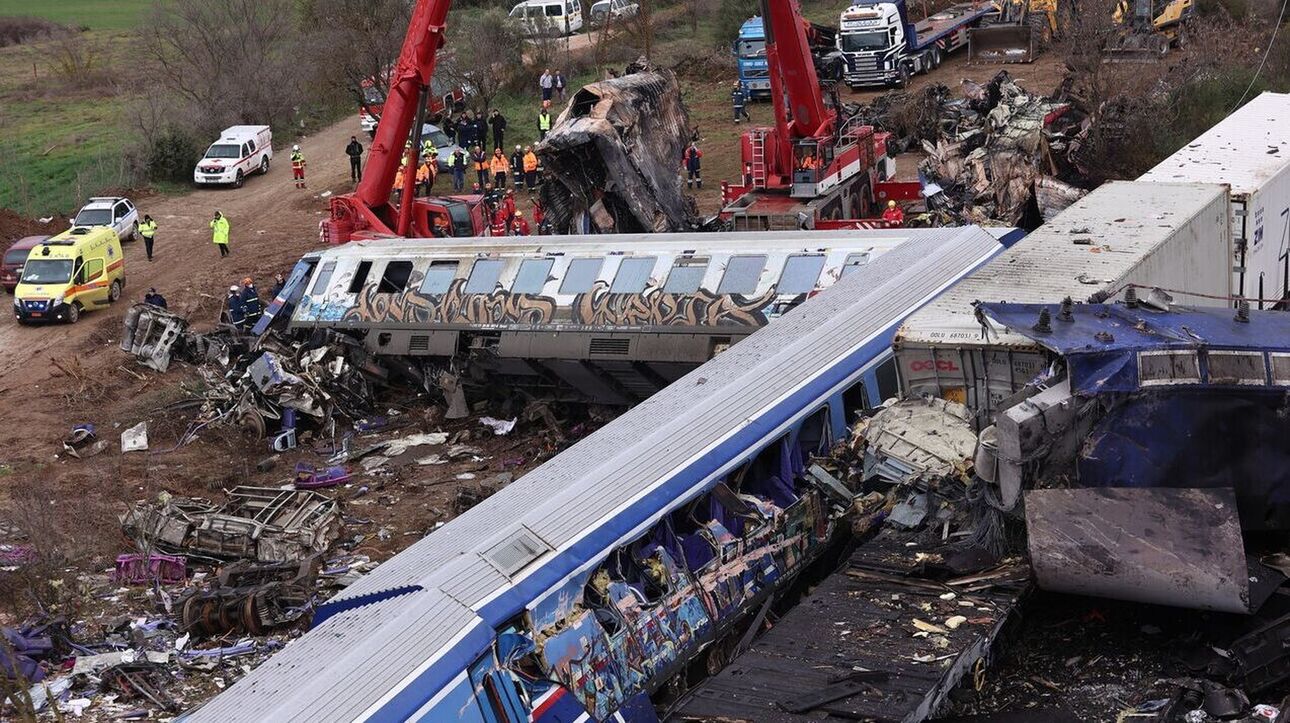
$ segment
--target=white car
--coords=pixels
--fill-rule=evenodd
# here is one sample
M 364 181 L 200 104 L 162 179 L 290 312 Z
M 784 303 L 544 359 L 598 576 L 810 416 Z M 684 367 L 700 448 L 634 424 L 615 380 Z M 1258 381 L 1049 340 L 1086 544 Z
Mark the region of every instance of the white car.
M 608 22 L 616 21 L 636 16 L 639 12 L 639 4 L 631 0 L 600 0 L 592 5 L 589 12 L 590 24 L 594 27 L 598 27 Z
M 211 145 L 195 168 L 193 178 L 195 184 L 202 185 L 229 184 L 241 188 L 247 176 L 253 173 L 264 174 L 268 172 L 272 155 L 272 135 L 269 126 L 242 125 L 229 127 L 222 132 L 220 138 Z
M 513 7 L 509 14 L 512 21 L 518 23 L 523 33 L 529 36 L 556 36 L 571 35 L 579 31 L 583 26 L 581 3 L 577 0 L 525 0 Z
M 137 236 L 139 217 L 138 210 L 129 199 L 122 197 L 93 197 L 78 211 L 72 222 L 72 228 L 108 227 L 114 230 L 121 241 L 134 240 Z

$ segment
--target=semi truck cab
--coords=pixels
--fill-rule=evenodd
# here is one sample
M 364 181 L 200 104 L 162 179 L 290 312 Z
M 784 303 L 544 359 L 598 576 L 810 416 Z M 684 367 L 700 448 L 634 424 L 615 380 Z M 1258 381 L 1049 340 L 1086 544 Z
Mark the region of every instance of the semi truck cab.
M 845 60 L 844 80 L 850 88 L 886 85 L 904 87 L 914 74 L 927 72 L 939 66 L 947 54 L 967 45 L 969 29 L 997 10 L 989 2 L 974 2 L 957 4 L 916 23 L 910 21 L 904 0 L 862 0 L 842 11 L 837 44 Z
M 771 88 L 763 22 L 761 16 L 754 16 L 742 24 L 733 48 L 736 59 L 739 80 L 749 99 L 758 98 L 770 98 Z

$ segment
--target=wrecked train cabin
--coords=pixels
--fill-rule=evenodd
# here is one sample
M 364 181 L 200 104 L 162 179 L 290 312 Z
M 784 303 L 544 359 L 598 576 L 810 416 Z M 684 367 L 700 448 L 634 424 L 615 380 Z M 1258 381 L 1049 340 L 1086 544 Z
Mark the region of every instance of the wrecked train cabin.
M 1214 184 L 1167 184 L 1136 182 L 1109 182 L 1090 193 L 906 321 L 895 338 L 902 393 L 910 398 L 925 393 L 967 405 L 982 427 L 1000 402 L 1020 390 L 1045 367 L 1044 356 L 1036 343 L 1013 331 L 981 320 L 974 310 L 974 303 L 1003 301 L 1025 303 L 1055 302 L 1069 296 L 1076 303 L 1117 297 L 1134 284 L 1144 296 L 1155 286 L 1177 296 L 1181 303 L 1223 306 L 1229 294 L 1231 239 L 1227 223 L 1228 205 L 1226 187 Z
M 941 232 L 907 231 L 790 232 L 725 234 L 632 235 L 530 238 L 358 242 L 306 255 L 283 293 L 292 301 L 289 328 L 302 330 L 333 329 L 359 337 L 370 353 L 412 357 L 429 362 L 469 361 L 456 366 L 486 372 L 491 384 L 499 379 L 554 394 L 572 392 L 601 403 L 624 405 L 642 400 L 791 309 L 911 239 Z
M 720 664 L 722 651 L 747 635 L 765 602 L 782 595 L 845 534 L 853 490 L 806 473 L 808 462 L 842 438 L 855 413 L 890 393 L 879 370 L 891 360 L 890 340 L 899 321 L 1000 251 L 1000 242 L 980 229 L 939 229 L 916 237 L 848 274 L 837 283 L 451 521 L 347 588 L 319 609 L 313 629 L 189 717 L 191 722 L 257 720 L 536 720 L 658 720 L 692 679 Z

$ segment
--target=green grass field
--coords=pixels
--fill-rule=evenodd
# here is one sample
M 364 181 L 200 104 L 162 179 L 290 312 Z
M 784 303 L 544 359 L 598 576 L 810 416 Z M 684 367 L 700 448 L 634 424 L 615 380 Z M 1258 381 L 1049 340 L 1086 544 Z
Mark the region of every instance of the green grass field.
M 58 0 L 40 3 L 29 0 L 0 0 L 0 16 L 15 16 L 38 17 L 74 27 L 87 27 L 97 30 L 116 30 L 133 28 L 147 13 L 153 4 L 153 0 Z

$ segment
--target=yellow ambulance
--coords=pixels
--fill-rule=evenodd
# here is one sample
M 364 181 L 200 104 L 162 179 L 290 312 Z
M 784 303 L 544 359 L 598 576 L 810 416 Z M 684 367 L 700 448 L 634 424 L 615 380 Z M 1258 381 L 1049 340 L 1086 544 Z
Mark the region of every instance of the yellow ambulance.
M 109 227 L 74 227 L 31 248 L 15 291 L 14 312 L 19 324 L 47 321 L 77 322 L 82 312 L 105 307 L 120 298 L 125 285 L 124 259 L 118 235 Z

